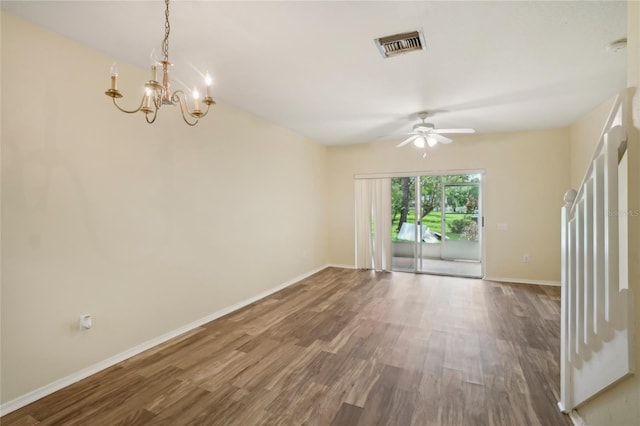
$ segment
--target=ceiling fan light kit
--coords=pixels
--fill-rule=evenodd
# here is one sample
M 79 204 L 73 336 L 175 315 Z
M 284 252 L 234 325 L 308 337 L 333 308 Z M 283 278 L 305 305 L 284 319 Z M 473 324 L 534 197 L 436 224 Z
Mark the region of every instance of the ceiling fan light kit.
M 434 124 L 425 122 L 426 118 L 434 114 L 424 111 L 418 113 L 418 117 L 423 121 L 414 125 L 409 137 L 397 145 L 398 148 L 402 147 L 412 142 L 418 148 L 425 148 L 425 152 L 422 154 L 424 159 L 426 156 L 426 146 L 430 147 L 434 147 L 437 143 L 448 144 L 452 142 L 452 139 L 442 136 L 442 134 L 468 134 L 475 133 L 475 130 L 470 128 L 448 129 L 437 129 Z
M 205 77 L 205 95 L 201 100 L 198 90 L 194 87 L 192 94 L 193 108 L 189 108 L 186 94 L 179 89 L 171 93 L 169 70 L 173 64 L 169 61 L 168 53 L 170 28 L 169 15 L 169 0 L 165 0 L 165 34 L 162 44 L 163 60 L 158 61 L 153 50 L 151 54 L 151 78 L 145 85 L 145 92 L 139 105 L 136 109 L 128 110 L 119 106 L 116 100 L 124 97 L 117 87 L 118 71 L 115 61 L 111 67 L 111 87 L 104 93 L 111 98 L 115 106 L 121 111 L 130 114 L 142 111 L 148 124 L 155 122 L 158 111 L 163 105 L 179 105 L 184 122 L 191 126 L 195 126 L 202 117 L 206 116 L 209 111 L 210 106 L 216 104 L 210 94 L 210 88 L 212 84 L 212 77 L 207 73 Z M 158 81 L 158 66 L 161 66 L 162 82 Z M 207 107 L 203 112 L 200 106 L 200 101 Z

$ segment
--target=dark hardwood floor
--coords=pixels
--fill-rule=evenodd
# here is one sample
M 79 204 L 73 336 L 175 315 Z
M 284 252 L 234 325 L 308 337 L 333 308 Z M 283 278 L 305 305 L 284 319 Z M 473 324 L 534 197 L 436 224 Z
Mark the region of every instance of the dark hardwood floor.
M 1 425 L 198 425 L 509 425 L 571 425 L 556 407 L 559 389 L 559 288 L 495 283 L 468 279 L 397 273 L 385 273 L 329 268 L 293 286 L 68 387 L 2 418 Z

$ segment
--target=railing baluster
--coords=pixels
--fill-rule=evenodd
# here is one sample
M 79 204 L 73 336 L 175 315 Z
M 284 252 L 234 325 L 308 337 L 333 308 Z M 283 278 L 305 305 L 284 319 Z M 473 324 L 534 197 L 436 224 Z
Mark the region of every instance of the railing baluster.
M 583 211 L 584 219 L 584 236 L 583 253 L 584 263 L 583 267 L 584 287 L 584 297 L 583 340 L 590 351 L 593 350 L 593 328 L 594 320 L 593 297 L 594 290 L 593 271 L 593 236 L 594 232 L 593 227 L 593 180 L 591 179 L 586 182 L 586 190 L 584 196 L 584 207 Z
M 584 206 L 582 197 L 576 201 L 575 220 L 576 233 L 575 268 L 576 272 L 575 291 L 576 296 L 575 327 L 575 332 L 576 352 L 582 359 L 584 356 L 583 337 L 584 321 L 583 323 L 584 313 L 584 260 L 583 256 L 584 248 L 584 233 L 583 218 Z
M 617 126 L 605 135 L 604 151 L 605 155 L 605 200 L 606 207 L 605 228 L 605 275 L 606 291 L 605 295 L 606 301 L 606 319 L 616 330 L 621 328 L 619 290 L 619 267 L 618 252 L 619 248 L 618 237 L 618 146 L 616 142 L 620 140 L 621 127 Z
M 576 312 L 576 289 L 577 285 L 576 272 L 576 220 L 570 220 L 568 225 L 569 235 L 569 261 L 570 259 L 569 270 L 568 301 L 568 327 L 569 357 L 571 363 L 574 363 L 578 357 L 576 344 L 575 332 L 577 327 L 576 322 L 577 315 Z
M 597 335 L 604 335 L 606 331 L 605 308 L 605 288 L 604 284 L 605 278 L 605 259 L 604 252 L 605 248 L 604 235 L 605 209 L 604 196 L 604 157 L 600 155 L 595 159 L 593 172 L 594 180 L 594 204 L 593 208 L 594 222 L 594 244 L 593 249 L 594 255 L 594 280 L 596 284 L 594 295 L 594 305 L 596 320 L 594 324 L 594 330 Z

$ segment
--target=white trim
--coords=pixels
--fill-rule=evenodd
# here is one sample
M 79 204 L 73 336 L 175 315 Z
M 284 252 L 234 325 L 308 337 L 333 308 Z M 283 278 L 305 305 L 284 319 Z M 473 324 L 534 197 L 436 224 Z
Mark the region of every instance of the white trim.
M 264 291 L 254 296 L 217 311 L 205 317 L 145 342 L 69 375 L 0 405 L 0 416 L 3 416 L 51 394 L 70 385 L 88 377 L 178 336 L 230 313 L 292 285 L 312 275 L 325 269 L 331 265 L 324 265 L 311 271 L 293 278 L 277 286 Z
M 587 426 L 585 422 L 576 410 L 573 410 L 568 414 L 570 419 L 574 426 Z
M 485 276 L 483 279 L 486 281 L 491 281 L 511 283 L 524 284 L 542 285 L 547 286 L 561 286 L 561 282 L 559 281 L 536 280 L 528 279 L 507 278 L 501 277 L 489 277 Z
M 551 286 L 561 286 L 561 282 L 559 281 L 536 280 L 526 279 L 507 278 L 491 277 L 484 277 L 480 279 L 487 281 L 491 281 L 511 283 L 522 284 L 538 285 Z M 338 264 L 329 264 L 325 267 L 331 267 L 349 269 L 356 269 L 354 265 Z
M 405 177 L 423 176 L 462 175 L 479 174 L 486 175 L 486 169 L 460 169 L 458 170 L 430 170 L 424 171 L 402 172 L 375 173 L 359 174 L 354 174 L 354 179 L 377 179 L 382 178 Z
M 558 401 L 557 404 L 558 407 L 560 411 L 564 414 L 569 414 L 566 411 L 566 410 L 562 401 Z
M 346 269 L 356 269 L 355 265 L 337 264 L 328 264 L 327 267 L 341 268 Z
M 481 257 L 480 261 L 481 265 L 481 277 L 484 277 L 486 272 L 486 252 L 487 254 L 486 235 L 485 210 L 486 204 L 485 200 L 487 199 L 486 188 L 487 173 L 483 172 L 480 181 L 480 191 L 479 204 L 478 206 L 480 215 L 478 219 L 482 222 L 479 225 L 479 236 L 481 244 Z

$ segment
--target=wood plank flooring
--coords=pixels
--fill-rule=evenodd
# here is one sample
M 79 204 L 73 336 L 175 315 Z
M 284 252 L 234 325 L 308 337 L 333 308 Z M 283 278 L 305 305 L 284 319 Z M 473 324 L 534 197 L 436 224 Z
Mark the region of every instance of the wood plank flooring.
M 282 291 L 134 357 L 1 418 L 1 425 L 350 425 L 571 425 L 556 407 L 559 389 L 559 288 L 495 283 L 470 279 L 328 268 Z

